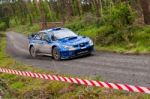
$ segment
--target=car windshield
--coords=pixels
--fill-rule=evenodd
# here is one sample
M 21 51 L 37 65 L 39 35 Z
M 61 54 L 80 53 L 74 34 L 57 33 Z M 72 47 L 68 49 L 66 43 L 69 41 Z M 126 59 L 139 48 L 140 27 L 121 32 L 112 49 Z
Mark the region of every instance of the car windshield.
M 60 29 L 62 30 L 57 30 L 53 31 L 54 37 L 57 39 L 61 39 L 71 37 L 76 37 L 78 35 L 76 34 L 70 30 L 68 29 Z

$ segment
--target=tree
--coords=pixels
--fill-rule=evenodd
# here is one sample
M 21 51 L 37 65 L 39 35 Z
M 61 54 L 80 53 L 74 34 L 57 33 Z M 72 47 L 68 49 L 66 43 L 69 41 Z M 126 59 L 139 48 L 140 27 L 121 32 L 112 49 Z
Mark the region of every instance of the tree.
M 71 0 L 65 0 L 65 5 L 66 3 L 65 9 L 66 7 L 66 13 L 67 19 L 71 17 L 72 16 L 73 16 L 72 4 Z
M 140 0 L 141 6 L 143 11 L 144 21 L 145 24 L 150 24 L 150 0 Z

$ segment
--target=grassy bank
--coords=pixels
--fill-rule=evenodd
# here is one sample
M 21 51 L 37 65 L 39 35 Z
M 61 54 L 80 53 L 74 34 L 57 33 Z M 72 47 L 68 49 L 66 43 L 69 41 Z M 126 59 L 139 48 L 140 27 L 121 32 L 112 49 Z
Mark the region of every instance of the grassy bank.
M 87 15 L 79 19 L 78 17 L 73 20 L 68 21 L 65 25 L 67 27 L 73 30 L 82 35 L 88 36 L 88 37 L 92 38 L 96 46 L 96 49 L 102 51 L 106 51 L 122 53 L 150 53 L 150 26 L 148 25 L 142 25 L 134 23 L 131 25 L 129 25 L 117 26 L 117 23 L 113 24 L 111 22 L 107 22 L 105 18 L 105 20 L 104 23 L 102 19 L 97 19 L 92 17 L 95 17 L 91 15 Z
M 126 99 L 130 98 L 135 99 L 146 99 L 150 98 L 150 95 L 144 94 L 135 93 L 131 93 L 120 91 L 113 90 L 107 89 L 102 88 L 81 86 L 74 84 L 68 84 L 60 82 L 53 81 L 49 81 L 37 79 L 23 77 L 12 75 L 11 75 L 0 73 L 0 97 L 1 95 L 4 99 L 13 98 L 21 98 L 28 99 L 32 98 L 45 99 L 53 99 L 57 98 L 62 99 L 84 99 L 99 98 L 104 99 L 108 98 L 115 99 L 119 99 L 121 98 Z M 15 69 L 19 70 L 36 72 L 40 73 L 44 73 L 55 74 L 55 73 L 45 70 L 42 70 L 38 68 L 33 68 L 32 66 L 28 66 L 20 63 L 13 59 L 9 56 L 6 53 L 6 38 L 4 32 L 0 37 L 0 67 L 7 68 Z M 96 78 L 91 78 L 94 79 Z

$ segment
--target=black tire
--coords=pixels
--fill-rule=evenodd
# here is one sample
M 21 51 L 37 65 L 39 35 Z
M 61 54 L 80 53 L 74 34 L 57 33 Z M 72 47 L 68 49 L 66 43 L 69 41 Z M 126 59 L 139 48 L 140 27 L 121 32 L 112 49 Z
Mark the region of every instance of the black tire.
M 52 51 L 52 57 L 56 60 L 61 60 L 60 52 L 59 51 L 57 47 L 54 47 Z
M 94 54 L 94 51 L 89 51 L 88 55 L 91 56 L 95 55 Z
M 90 50 L 89 55 L 93 55 L 93 51 L 91 51 Z
M 37 54 L 35 49 L 32 45 L 32 47 L 30 47 L 29 51 L 31 56 L 34 58 L 38 57 L 37 56 Z

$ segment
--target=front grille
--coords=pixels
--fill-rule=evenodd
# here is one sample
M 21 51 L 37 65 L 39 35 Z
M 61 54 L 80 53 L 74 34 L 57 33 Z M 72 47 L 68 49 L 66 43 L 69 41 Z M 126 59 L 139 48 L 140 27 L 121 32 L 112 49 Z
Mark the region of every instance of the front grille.
M 76 55 L 83 54 L 87 53 L 93 50 L 93 47 L 88 47 L 90 48 L 82 49 L 81 49 L 75 52 Z

